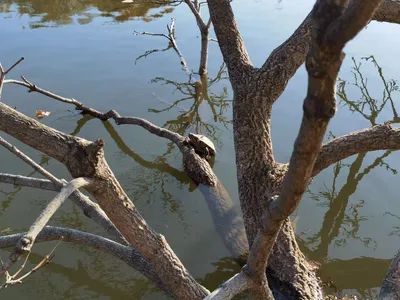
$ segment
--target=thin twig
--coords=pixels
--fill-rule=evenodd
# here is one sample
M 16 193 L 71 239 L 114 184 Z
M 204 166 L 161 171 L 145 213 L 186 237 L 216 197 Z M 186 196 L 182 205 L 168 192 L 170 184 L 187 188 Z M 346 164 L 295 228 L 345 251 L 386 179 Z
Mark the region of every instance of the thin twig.
M 206 27 L 206 26 L 199 12 L 191 1 L 192 0 L 184 0 L 185 2 L 189 7 L 195 17 L 197 22 L 201 28 L 201 29 Z M 200 7 L 199 8 L 200 10 Z
M 29 256 L 29 252 L 25 260 L 23 265 L 21 267 L 15 274 L 11 276 L 7 276 L 6 281 L 1 287 L 0 285 L 0 290 L 6 288 L 11 285 L 21 284 L 23 280 L 29 276 L 30 275 L 36 272 L 50 262 L 54 256 L 54 254 L 53 254 L 58 246 L 61 242 L 63 238 L 62 235 L 60 239 L 60 240 L 50 252 L 50 253 L 43 258 L 36 266 L 22 276 L 18 278 L 16 278 L 21 271 L 22 271 L 25 266 Z
M 22 61 L 24 60 L 24 57 L 22 57 L 9 68 L 5 71 L 1 63 L 0 64 L 0 98 L 1 100 L 3 86 L 4 84 L 5 76 L 16 66 Z
M 55 183 L 63 185 L 63 183 L 49 172 L 26 155 L 14 146 L 5 140 L 1 137 L 0 138 L 0 145 L 1 145 L 21 159 L 29 165 L 34 169 L 50 180 L 54 183 Z
M 93 202 L 86 196 L 77 190 L 71 196 L 72 201 L 83 211 L 85 215 L 91 218 L 105 229 L 114 239 L 123 244 L 129 244 L 126 240 L 104 212 L 99 205 Z M 67 182 L 66 180 L 57 178 L 17 148 L 0 137 L 0 144 L 23 160 L 51 181 L 56 186 L 51 190 L 60 190 Z M 34 86 L 24 78 L 22 79 L 26 82 L 18 82 L 22 85 L 29 87 Z M 22 184 L 22 182 L 26 182 L 29 180 L 25 178 L 20 179 L 20 184 L 30 186 L 29 184 Z M 14 180 L 14 185 L 17 185 L 16 178 L 12 179 L 8 178 L 8 183 Z M 57 95 L 47 92 L 49 97 L 57 97 Z M 43 188 L 45 187 L 35 185 L 35 187 Z M 58 100 L 62 101 L 62 96 Z M 7 79 L 5 83 L 9 82 Z
M 159 36 L 163 37 L 167 39 L 168 39 L 176 53 L 177 53 L 183 67 L 184 71 L 188 73 L 190 75 L 191 73 L 186 61 L 176 42 L 174 35 L 175 18 L 171 18 L 171 24 L 167 26 L 168 31 L 168 35 L 159 33 L 145 32 L 147 31 L 139 32 L 135 31 L 134 34 L 137 35 L 142 35 Z
M 84 113 L 88 114 L 105 121 L 111 118 L 115 120 L 116 124 L 131 124 L 140 126 L 152 133 L 157 135 L 168 139 L 172 141 L 180 147 L 185 138 L 177 133 L 171 131 L 167 129 L 159 127 L 144 119 L 133 117 L 121 117 L 114 109 L 106 113 L 102 113 L 96 110 L 86 106 L 80 102 L 72 98 L 65 98 L 43 89 L 29 82 L 26 78 L 22 76 L 23 82 L 15 80 L 5 80 L 4 84 L 5 83 L 12 83 L 24 86 L 28 88 L 32 92 L 37 92 L 59 101 L 70 104 L 73 104 L 76 108 Z
M 160 289 L 165 291 L 169 296 L 170 293 L 160 279 L 153 267 L 145 260 L 140 255 L 135 249 L 129 246 L 121 244 L 101 236 L 73 229 L 50 226 L 45 226 L 36 239 L 36 243 L 58 240 L 62 237 L 64 242 L 72 243 L 89 247 L 106 252 L 115 257 L 121 260 L 131 267 L 137 270 L 157 285 Z M 19 233 L 4 236 L 0 236 L 0 249 L 10 247 L 16 244 L 26 233 Z
M 61 189 L 60 193 L 51 201 L 32 225 L 27 233 L 19 240 L 13 253 L 9 257 L 8 261 L 3 265 L 0 271 L 0 274 L 4 274 L 19 258 L 23 253 L 29 253 L 34 243 L 37 236 L 47 223 L 53 215 L 66 199 L 76 190 L 80 188 L 88 185 L 92 183 L 92 179 L 82 178 L 74 179 Z

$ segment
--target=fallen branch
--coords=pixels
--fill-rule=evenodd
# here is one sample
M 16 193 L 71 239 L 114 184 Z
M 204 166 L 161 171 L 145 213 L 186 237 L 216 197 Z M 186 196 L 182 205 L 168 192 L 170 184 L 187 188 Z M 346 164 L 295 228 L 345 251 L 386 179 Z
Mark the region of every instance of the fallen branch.
M 63 238 L 61 236 L 60 238 L 61 240 L 58 242 L 48 255 L 47 255 L 33 268 L 22 276 L 17 278 L 16 278 L 19 274 L 24 268 L 28 259 L 29 255 L 29 253 L 27 256 L 23 264 L 19 270 L 13 275 L 11 276 L 8 272 L 4 273 L 6 274 L 6 281 L 1 287 L 0 285 L 0 290 L 6 288 L 11 285 L 21 284 L 23 280 L 40 269 L 46 265 L 51 261 L 54 256 L 54 254 L 53 254 Z
M 208 296 L 203 300 L 228 300 L 232 299 L 236 295 L 237 295 L 246 290 L 251 286 L 250 279 L 244 272 L 240 272 L 231 278 L 216 289 Z
M 18 149 L 16 147 L 9 143 L 1 137 L 0 138 L 0 145 L 1 145 L 21 159 L 29 165 L 34 169 L 50 180 L 54 183 L 58 184 L 63 185 L 63 183 L 50 173 L 41 166 L 35 162 L 33 160 Z
M 155 283 L 158 287 L 170 295 L 167 289 L 158 276 L 153 267 L 136 252 L 132 247 L 120 244 L 107 238 L 77 230 L 59 227 L 49 226 L 45 226 L 36 239 L 36 243 L 44 242 L 63 239 L 63 242 L 68 242 L 85 246 L 106 252 L 121 260 L 131 267 L 139 271 L 150 280 Z M 0 249 L 14 246 L 26 233 L 20 233 L 0 237 Z
M 71 104 L 75 106 L 77 110 L 81 110 L 83 113 L 88 114 L 101 120 L 105 121 L 111 118 L 119 125 L 122 124 L 128 124 L 137 125 L 142 127 L 152 133 L 156 135 L 170 140 L 179 146 L 185 139 L 184 137 L 167 129 L 157 126 L 146 120 L 141 118 L 131 117 L 121 117 L 115 110 L 111 110 L 106 113 L 102 113 L 96 110 L 86 106 L 80 102 L 72 98 L 66 98 L 55 94 L 49 91 L 43 89 L 35 85 L 22 76 L 23 81 L 11 80 L 5 80 L 4 84 L 11 83 L 23 86 L 28 88 L 30 92 L 37 92 L 44 95 L 59 101 L 66 103 Z
M 22 61 L 24 60 L 24 57 L 21 57 L 19 60 L 14 63 L 11 67 L 4 71 L 4 69 L 1 63 L 0 64 L 0 98 L 1 100 L 3 86 L 5 78 L 6 75 L 16 66 Z
M 89 185 L 92 181 L 86 178 L 78 178 L 73 180 L 61 189 L 60 193 L 50 202 L 37 219 L 32 225 L 29 230 L 18 242 L 14 251 L 10 256 L 7 262 L 4 263 L 0 271 L 0 274 L 4 274 L 19 258 L 19 257 L 25 253 L 29 253 L 34 243 L 37 236 L 53 215 L 65 200 L 76 190 L 82 187 Z
M 88 217 L 91 218 L 100 225 L 117 241 L 123 244 L 127 245 L 128 243 L 124 237 L 110 220 L 98 204 L 93 203 L 88 197 L 83 194 L 77 189 L 70 197 L 75 204 L 82 209 L 83 213 Z M 1 145 L 20 158 L 29 165 L 47 178 L 53 183 L 54 183 L 56 188 L 51 190 L 55 190 L 60 191 L 63 186 L 68 182 L 63 179 L 61 180 L 57 178 L 38 164 L 25 154 L 17 148 L 0 137 L 0 145 Z M 27 182 L 26 178 L 23 182 Z
M 131 245 L 135 247 L 154 268 L 163 282 L 171 293 L 177 298 L 186 298 L 197 299 L 204 298 L 209 292 L 203 287 L 191 276 L 162 235 L 154 231 L 143 218 L 123 189 L 113 173 L 104 157 L 104 141 L 100 140 L 92 142 L 60 132 L 49 127 L 12 109 L 3 103 L 0 103 L 0 129 L 30 146 L 58 160 L 66 166 L 74 178 L 85 177 L 95 180 L 85 189 L 94 196 L 102 208 Z M 178 280 L 171 280 L 171 278 L 178 278 Z

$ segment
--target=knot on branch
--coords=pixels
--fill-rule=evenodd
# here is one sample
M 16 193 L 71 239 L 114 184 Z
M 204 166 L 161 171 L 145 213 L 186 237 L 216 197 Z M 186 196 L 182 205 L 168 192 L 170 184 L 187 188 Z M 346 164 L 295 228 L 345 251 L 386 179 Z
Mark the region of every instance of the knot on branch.
M 25 236 L 21 238 L 17 246 L 17 252 L 21 253 L 30 252 L 31 247 L 33 242 L 33 239 L 32 238 L 28 236 Z
M 66 165 L 72 176 L 76 178 L 81 177 L 85 177 L 92 178 L 98 170 L 98 166 L 104 154 L 103 152 L 104 142 L 102 139 L 100 139 L 92 143 L 85 141 L 81 141 L 72 145 L 68 155 L 66 159 Z

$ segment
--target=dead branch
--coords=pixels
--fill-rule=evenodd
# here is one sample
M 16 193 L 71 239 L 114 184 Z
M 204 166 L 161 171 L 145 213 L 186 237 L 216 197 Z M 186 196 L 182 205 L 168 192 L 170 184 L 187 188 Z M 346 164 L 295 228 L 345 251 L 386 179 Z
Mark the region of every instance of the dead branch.
M 66 103 L 71 104 L 75 106 L 77 110 L 81 110 L 83 113 L 88 114 L 101 120 L 105 121 L 111 118 L 119 125 L 124 124 L 128 124 L 137 125 L 142 127 L 152 133 L 156 135 L 170 140 L 178 145 L 182 143 L 185 139 L 184 137 L 167 129 L 159 127 L 144 119 L 133 117 L 121 117 L 114 109 L 106 113 L 102 113 L 96 110 L 86 106 L 80 102 L 72 98 L 65 98 L 43 89 L 29 82 L 26 78 L 22 76 L 23 82 L 15 80 L 5 80 L 4 84 L 5 83 L 12 83 L 24 86 L 28 88 L 30 92 L 37 92 L 59 101 Z
M 171 24 L 167 25 L 168 35 L 164 34 L 147 32 L 145 31 L 141 32 L 135 31 L 133 32 L 137 35 L 142 35 L 159 36 L 168 39 L 179 58 L 183 67 L 184 71 L 187 72 L 190 76 L 191 72 L 189 69 L 185 59 L 176 42 L 174 33 L 175 19 L 171 17 Z
M 3 86 L 5 78 L 5 77 L 10 71 L 22 61 L 24 60 L 24 57 L 22 57 L 17 61 L 10 67 L 6 70 L 5 71 L 1 63 L 0 64 L 0 98 L 1 100 Z
M 53 182 L 58 184 L 63 185 L 63 182 L 62 182 L 55 177 L 41 166 L 35 162 L 30 158 L 14 146 L 13 145 L 9 143 L 1 137 L 0 138 L 0 145 L 1 145 L 21 159 L 29 165 L 34 169 Z
M 75 204 L 82 209 L 85 215 L 92 219 L 100 225 L 117 241 L 123 244 L 127 245 L 128 243 L 112 222 L 109 219 L 102 209 L 96 204 L 91 201 L 88 197 L 83 194 L 77 189 L 70 197 Z M 51 190 L 55 190 L 60 191 L 63 186 L 68 182 L 63 179 L 61 180 L 57 178 L 41 166 L 35 162 L 29 157 L 17 148 L 6 141 L 0 137 L 0 145 L 4 146 L 8 150 L 16 155 L 29 165 L 47 178 L 53 183 L 54 183 L 56 188 Z M 26 178 L 23 182 L 27 182 Z
M 304 113 L 300 131 L 296 140 L 288 171 L 282 186 L 281 194 L 270 202 L 267 209 L 262 218 L 260 227 L 251 248 L 248 263 L 243 270 L 251 278 L 257 282 L 252 291 L 256 297 L 263 297 L 263 299 L 273 299 L 265 273 L 269 256 L 283 222 L 296 209 L 309 182 L 316 158 L 321 148 L 324 135 L 329 121 L 336 112 L 335 88 L 337 77 L 344 55 L 342 51 L 344 45 L 356 35 L 367 23 L 382 0 L 373 0 L 360 2 L 356 1 L 352 2 L 346 10 L 344 2 L 333 1 L 317 1 L 313 9 L 313 17 L 316 22 L 316 29 L 312 46 L 307 58 L 306 65 L 309 77 L 309 84 L 308 93 L 303 106 Z
M 191 0 L 184 0 L 184 1 L 189 7 L 191 11 L 195 17 L 198 24 L 201 30 L 202 29 L 207 27 L 207 26 L 204 22 L 200 14 L 200 7 L 198 4 L 196 8 L 194 4 L 193 4 Z
M 93 180 L 93 183 L 85 188 L 95 197 L 99 204 L 129 243 L 133 245 L 154 268 L 163 282 L 175 297 L 182 299 L 188 298 L 199 299 L 210 293 L 192 277 L 169 246 L 164 237 L 154 231 L 144 220 L 122 188 L 110 169 L 105 159 L 103 150 L 104 142 L 100 140 L 93 143 L 55 130 L 10 108 L 6 104 L 0 103 L 0 129 L 30 146 L 64 163 L 73 177 L 87 177 Z
M 63 242 L 68 242 L 83 245 L 94 249 L 103 251 L 110 254 L 126 263 L 126 264 L 139 271 L 150 280 L 169 295 L 170 294 L 152 266 L 137 253 L 135 249 L 129 246 L 123 245 L 101 236 L 88 233 L 73 229 L 50 226 L 45 226 L 36 239 L 36 243 L 58 240 L 62 238 Z M 14 246 L 26 233 L 20 233 L 0 237 L 0 249 Z
M 236 295 L 237 295 L 251 287 L 250 281 L 251 279 L 245 274 L 242 272 L 237 274 L 224 283 L 210 294 L 203 300 L 228 300 L 232 299 Z
M 58 195 L 49 203 L 36 220 L 31 226 L 29 230 L 18 242 L 14 251 L 10 256 L 8 260 L 2 267 L 0 271 L 0 274 L 4 274 L 19 258 L 19 257 L 25 253 L 29 253 L 34 243 L 37 236 L 53 215 L 66 199 L 76 190 L 82 187 L 87 186 L 93 182 L 89 179 L 85 178 L 78 178 L 73 180 L 63 187 Z
M 38 264 L 29 271 L 23 275 L 19 277 L 18 278 L 19 273 L 23 270 L 25 266 L 29 256 L 29 252 L 23 264 L 19 270 L 13 275 L 12 276 L 7 272 L 5 273 L 6 277 L 6 281 L 1 287 L 0 285 L 0 290 L 16 284 L 21 284 L 23 280 L 40 269 L 46 265 L 51 261 L 54 256 L 54 254 L 53 254 L 60 243 L 62 239 L 62 237 L 61 236 L 60 240 L 54 247 L 50 252 L 50 253 L 43 258 Z

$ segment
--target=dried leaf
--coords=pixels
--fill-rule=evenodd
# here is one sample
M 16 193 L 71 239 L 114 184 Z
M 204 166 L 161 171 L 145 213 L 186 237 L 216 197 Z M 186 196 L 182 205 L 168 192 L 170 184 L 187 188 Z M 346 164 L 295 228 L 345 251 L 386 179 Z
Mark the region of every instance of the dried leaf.
M 41 110 L 36 110 L 35 115 L 36 113 L 36 117 L 39 119 L 42 119 L 43 117 L 48 116 L 52 113 L 47 111 Z

